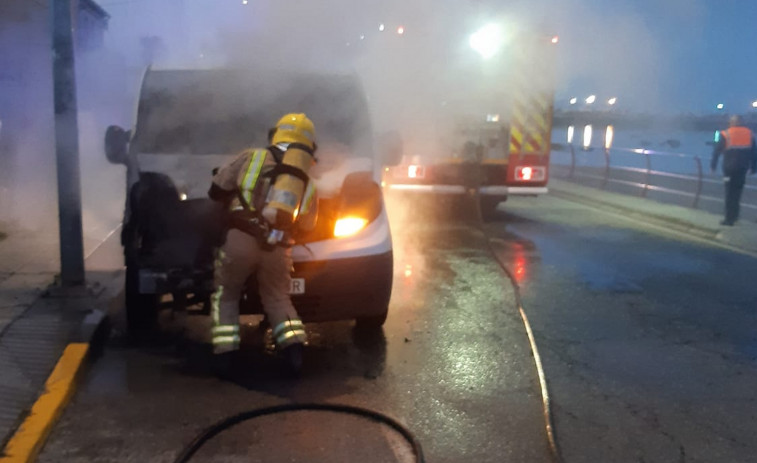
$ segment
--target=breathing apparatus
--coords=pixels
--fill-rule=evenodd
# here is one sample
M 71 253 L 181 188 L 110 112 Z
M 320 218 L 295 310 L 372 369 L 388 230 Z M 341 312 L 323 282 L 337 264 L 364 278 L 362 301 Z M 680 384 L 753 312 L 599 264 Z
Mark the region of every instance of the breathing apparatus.
M 310 205 L 303 204 L 308 188 L 310 169 L 314 163 L 314 153 L 316 149 L 314 124 L 304 113 L 284 115 L 278 122 L 271 136 L 271 144 L 284 150 L 280 160 L 270 173 L 271 179 L 271 186 L 268 192 L 266 203 L 261 215 L 270 228 L 266 234 L 265 241 L 268 246 L 285 245 L 291 241 L 290 237 L 292 229 L 300 213 Z

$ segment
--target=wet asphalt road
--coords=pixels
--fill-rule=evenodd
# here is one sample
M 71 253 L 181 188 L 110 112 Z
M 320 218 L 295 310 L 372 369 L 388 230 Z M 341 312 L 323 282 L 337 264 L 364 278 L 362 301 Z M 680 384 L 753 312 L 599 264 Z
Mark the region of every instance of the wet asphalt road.
M 481 231 L 458 220 L 434 221 L 406 220 L 394 227 L 396 273 L 390 316 L 382 333 L 369 335 L 355 331 L 352 322 L 312 325 L 302 378 L 294 381 L 280 378 L 277 360 L 267 352 L 253 318 L 246 332 L 245 358 L 231 381 L 213 377 L 206 352 L 195 345 L 184 343 L 152 348 L 128 346 L 118 325 L 101 359 L 95 363 L 47 445 L 40 462 L 119 461 L 172 461 L 178 451 L 201 429 L 227 415 L 253 408 L 293 402 L 326 402 L 365 406 L 397 418 L 414 432 L 424 447 L 428 462 L 456 462 L 549 461 L 537 378 L 523 326 L 513 306 L 513 291 L 487 248 Z M 383 462 L 414 461 L 399 436 L 367 420 L 310 412 L 254 421 L 228 431 L 208 445 L 196 461 L 324 462 L 347 461 Z M 188 329 L 176 339 L 201 339 L 209 321 L 192 316 L 187 322 L 166 320 L 166 330 Z
M 520 276 L 523 299 L 542 356 L 551 391 L 558 438 L 566 462 L 757 462 L 757 419 L 757 259 L 655 229 L 563 200 L 548 197 L 533 201 L 509 201 L 499 221 L 485 227 L 491 235 L 502 238 L 496 241 L 499 255 Z
M 118 323 L 102 357 L 92 367 L 42 453 L 41 462 L 172 461 L 179 449 L 202 428 L 229 414 L 256 407 L 293 402 L 328 402 L 366 406 L 396 417 L 416 433 L 430 462 L 549 462 L 538 381 L 523 324 L 515 308 L 513 288 L 503 276 L 471 214 L 460 210 L 421 217 L 416 203 L 406 200 L 394 203 L 395 283 L 389 318 L 382 334 L 357 333 L 350 322 L 312 325 L 303 378 L 296 381 L 282 379 L 252 319 L 247 331 L 244 363 L 231 381 L 212 376 L 205 351 L 187 339 L 199 339 L 206 322 L 198 318 L 165 320 L 171 344 L 149 347 L 128 346 Z M 634 461 L 658 462 L 753 461 L 757 380 L 757 351 L 754 277 L 757 273 L 757 259 L 673 235 L 556 198 L 514 199 L 502 206 L 499 218 L 484 225 L 497 254 L 518 281 L 550 385 L 558 440 L 566 462 Z M 385 427 L 357 418 L 310 412 L 257 420 L 226 432 L 207 445 L 195 461 L 413 461 L 400 437 Z

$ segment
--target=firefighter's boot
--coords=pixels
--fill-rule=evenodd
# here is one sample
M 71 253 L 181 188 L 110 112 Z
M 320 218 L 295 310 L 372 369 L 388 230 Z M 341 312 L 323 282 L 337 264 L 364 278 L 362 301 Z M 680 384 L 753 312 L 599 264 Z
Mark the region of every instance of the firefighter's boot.
M 286 377 L 298 377 L 301 373 L 303 362 L 304 343 L 292 343 L 281 351 L 281 354 L 283 358 Z
M 303 361 L 303 357 L 304 345 L 307 339 L 302 321 L 298 319 L 289 319 L 275 326 L 272 333 L 275 344 L 285 364 L 286 374 L 293 376 L 297 376 L 301 372 Z

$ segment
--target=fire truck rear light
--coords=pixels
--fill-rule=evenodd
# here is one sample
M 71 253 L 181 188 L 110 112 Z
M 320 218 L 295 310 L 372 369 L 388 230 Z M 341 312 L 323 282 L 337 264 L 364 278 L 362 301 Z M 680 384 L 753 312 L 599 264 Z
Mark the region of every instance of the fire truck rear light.
M 424 170 L 423 166 L 417 165 L 411 165 L 409 166 L 408 167 L 408 177 L 411 178 L 423 178 L 424 176 Z
M 515 170 L 515 179 L 518 181 L 544 181 L 546 178 L 546 168 L 542 166 L 518 166 Z

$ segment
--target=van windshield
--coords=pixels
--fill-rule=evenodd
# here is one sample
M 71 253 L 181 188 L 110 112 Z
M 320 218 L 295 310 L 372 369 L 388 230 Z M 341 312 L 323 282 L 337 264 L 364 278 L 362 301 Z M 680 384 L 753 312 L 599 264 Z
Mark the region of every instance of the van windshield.
M 234 153 L 246 148 L 267 146 L 267 132 L 285 113 L 304 112 L 315 122 L 318 144 L 322 146 L 337 145 L 347 147 L 345 151 L 353 156 L 372 157 L 372 135 L 367 105 L 362 88 L 357 79 L 350 76 L 332 76 L 277 73 L 264 76 L 248 71 L 190 70 L 150 71 L 146 74 L 139 105 L 136 133 L 133 142 L 138 153 L 194 154 L 198 155 Z

